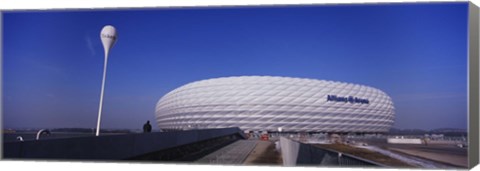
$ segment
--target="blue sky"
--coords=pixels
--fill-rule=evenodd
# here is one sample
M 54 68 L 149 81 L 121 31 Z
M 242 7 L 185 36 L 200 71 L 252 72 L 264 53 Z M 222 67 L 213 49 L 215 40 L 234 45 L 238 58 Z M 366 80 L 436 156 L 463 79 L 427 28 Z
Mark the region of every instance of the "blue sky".
M 3 126 L 9 128 L 96 127 L 97 115 L 103 64 L 103 49 L 98 35 L 102 27 L 108 24 L 114 25 L 118 33 L 118 41 L 110 52 L 102 118 L 102 128 L 140 128 L 146 120 L 150 120 L 156 129 L 154 114 L 155 104 L 163 95 L 180 86 L 193 81 L 224 76 L 261 75 L 283 76 L 322 79 L 368 85 L 382 90 L 392 97 L 396 110 L 396 119 L 394 127 L 430 129 L 437 128 L 467 128 L 467 25 L 468 3 L 429 3 L 431 4 L 349 5 L 253 7 L 195 8 L 172 8 L 48 11 L 13 11 L 3 13 Z

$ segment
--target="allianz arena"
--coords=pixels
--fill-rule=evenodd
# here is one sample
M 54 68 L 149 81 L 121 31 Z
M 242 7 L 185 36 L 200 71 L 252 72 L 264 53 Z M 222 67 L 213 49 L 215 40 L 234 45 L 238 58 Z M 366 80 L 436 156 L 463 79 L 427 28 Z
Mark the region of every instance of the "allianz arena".
M 156 117 L 157 125 L 162 129 L 178 130 L 214 128 L 237 127 L 245 131 L 294 132 L 360 133 L 375 133 L 388 132 L 394 122 L 394 107 L 391 98 L 383 92 L 377 89 L 363 85 L 312 79 L 264 76 L 241 76 L 239 77 L 227 77 L 204 80 L 193 82 L 180 87 L 168 93 L 159 100 L 156 106 Z

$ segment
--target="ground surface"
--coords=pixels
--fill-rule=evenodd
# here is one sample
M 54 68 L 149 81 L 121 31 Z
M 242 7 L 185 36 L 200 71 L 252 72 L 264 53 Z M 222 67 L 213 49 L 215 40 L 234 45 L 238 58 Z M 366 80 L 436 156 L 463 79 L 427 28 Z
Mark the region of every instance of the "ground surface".
M 269 141 L 258 141 L 257 145 L 247 157 L 243 164 L 248 165 L 282 165 L 282 160 L 280 152 L 276 151 L 274 142 Z
M 372 151 L 366 149 L 358 148 L 342 144 L 314 144 L 314 146 L 315 146 L 326 149 L 331 149 L 340 152 L 352 155 L 358 157 L 373 161 L 388 166 L 395 167 L 410 168 L 415 167 L 411 165 L 394 158 Z
M 426 159 L 435 161 L 454 166 L 468 168 L 468 154 L 467 149 L 460 148 L 452 145 L 427 145 L 429 146 L 423 145 L 398 145 L 390 144 L 388 145 L 384 145 L 383 148 L 394 151 Z
M 370 145 L 374 146 L 397 153 L 406 156 L 411 156 L 423 159 L 437 163 L 439 166 L 444 165 L 449 168 L 468 168 L 468 148 L 460 148 L 454 145 L 450 144 L 430 144 L 426 145 L 422 144 L 390 144 L 385 141 L 374 141 L 366 139 L 358 140 L 359 141 L 365 142 Z

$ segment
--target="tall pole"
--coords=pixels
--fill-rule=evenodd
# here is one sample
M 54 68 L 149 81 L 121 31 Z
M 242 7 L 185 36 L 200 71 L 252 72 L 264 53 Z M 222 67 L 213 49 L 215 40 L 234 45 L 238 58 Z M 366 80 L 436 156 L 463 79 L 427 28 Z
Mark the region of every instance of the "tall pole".
M 109 51 L 113 46 L 117 39 L 117 35 L 116 30 L 113 26 L 107 25 L 101 30 L 100 36 L 104 49 L 105 54 L 104 59 L 103 75 L 102 82 L 100 98 L 99 106 L 97 123 L 96 136 L 99 136 L 100 130 L 101 117 L 103 104 L 103 99 L 105 83 L 107 67 L 108 57 Z

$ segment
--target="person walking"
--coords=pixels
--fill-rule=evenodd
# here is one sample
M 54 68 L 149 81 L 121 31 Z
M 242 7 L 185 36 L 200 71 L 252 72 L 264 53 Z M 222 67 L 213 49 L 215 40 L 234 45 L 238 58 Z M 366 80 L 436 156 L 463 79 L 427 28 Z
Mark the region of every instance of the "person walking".
M 149 122 L 149 119 L 143 126 L 143 131 L 144 133 L 148 133 L 151 132 L 152 128 Z

